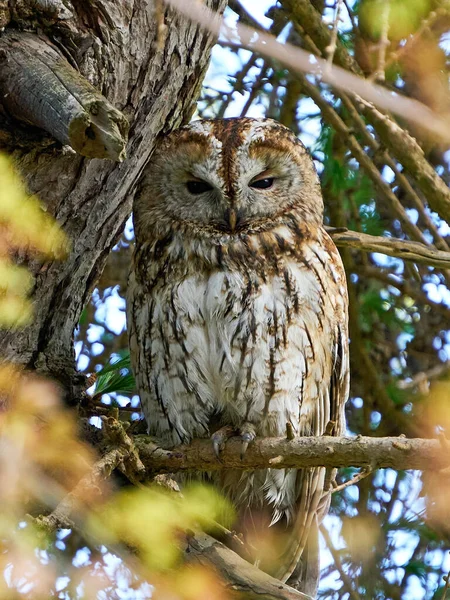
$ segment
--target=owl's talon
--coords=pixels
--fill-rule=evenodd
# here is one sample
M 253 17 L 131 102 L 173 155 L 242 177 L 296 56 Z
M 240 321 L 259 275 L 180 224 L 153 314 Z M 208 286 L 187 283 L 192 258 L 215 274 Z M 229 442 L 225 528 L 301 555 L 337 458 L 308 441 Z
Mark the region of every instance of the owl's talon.
M 240 459 L 243 460 L 249 444 L 251 442 L 255 439 L 256 435 L 253 425 L 247 423 L 241 430 L 240 436 L 242 441 L 241 448 Z
M 219 459 L 220 461 L 220 456 L 221 446 L 219 441 L 215 439 L 214 440 L 214 435 L 212 439 L 214 452 L 218 460 Z
M 249 444 L 249 441 L 243 440 L 241 445 L 241 449 L 240 456 L 241 461 L 243 460 Z
M 235 430 L 230 426 L 224 426 L 218 430 L 211 436 L 211 440 L 213 445 L 214 452 L 217 458 L 220 460 L 220 452 L 224 449 L 226 441 L 235 434 Z

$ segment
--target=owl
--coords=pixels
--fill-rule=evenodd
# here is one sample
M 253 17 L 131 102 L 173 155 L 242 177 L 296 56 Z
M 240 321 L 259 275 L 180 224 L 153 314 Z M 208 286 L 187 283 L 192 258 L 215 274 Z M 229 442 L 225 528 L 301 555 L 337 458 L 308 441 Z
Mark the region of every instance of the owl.
M 349 389 L 348 304 L 345 274 L 338 251 L 323 227 L 323 202 L 318 177 L 308 151 L 289 129 L 270 119 L 237 118 L 194 122 L 162 138 L 142 176 L 134 201 L 135 250 L 128 288 L 127 315 L 132 364 L 148 429 L 167 448 L 208 436 L 218 453 L 230 435 L 241 436 L 243 453 L 255 437 L 283 437 L 288 423 L 297 436 L 322 436 L 329 422 L 334 422 L 333 435 L 344 433 L 344 407 Z M 313 594 L 318 575 L 318 523 L 329 508 L 329 475 L 325 468 L 242 471 L 224 470 L 212 478 L 215 485 L 234 502 L 239 516 L 237 526 L 248 545 L 248 556 L 266 571 L 302 591 Z

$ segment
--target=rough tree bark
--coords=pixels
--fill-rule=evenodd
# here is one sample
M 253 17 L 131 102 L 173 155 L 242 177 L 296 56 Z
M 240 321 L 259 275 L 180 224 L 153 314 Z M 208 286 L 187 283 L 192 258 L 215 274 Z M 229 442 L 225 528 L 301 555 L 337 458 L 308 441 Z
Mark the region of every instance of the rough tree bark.
M 74 362 L 73 333 L 81 313 L 130 212 L 135 183 L 151 154 L 157 137 L 187 121 L 192 115 L 215 37 L 169 9 L 159 0 L 103 0 L 99 2 L 14 0 L 0 0 L 0 26 L 6 30 L 0 36 L 0 145 L 12 155 L 31 192 L 36 194 L 63 227 L 71 243 L 68 260 L 44 265 L 29 261 L 37 280 L 33 290 L 34 322 L 21 331 L 1 332 L 0 337 L 1 357 L 47 374 L 60 382 L 68 401 L 74 404 L 83 394 L 84 380 L 77 376 Z M 130 126 L 125 160 L 119 162 L 82 156 L 63 144 L 69 141 L 87 156 L 105 156 L 89 149 L 90 138 L 112 145 L 105 154 L 121 158 L 121 144 L 126 138 L 125 116 Z M 227 0 L 206 0 L 205 4 L 216 11 L 223 12 Z M 52 93 L 57 80 L 63 80 L 61 89 Z

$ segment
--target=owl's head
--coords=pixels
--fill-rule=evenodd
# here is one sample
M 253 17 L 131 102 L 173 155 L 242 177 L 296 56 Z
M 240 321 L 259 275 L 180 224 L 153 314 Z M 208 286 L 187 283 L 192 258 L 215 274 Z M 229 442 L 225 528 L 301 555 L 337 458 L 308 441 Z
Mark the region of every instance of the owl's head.
M 179 225 L 195 234 L 221 238 L 271 229 L 294 213 L 296 218 L 305 225 L 318 226 L 323 220 L 323 203 L 318 177 L 312 160 L 304 146 L 289 129 L 271 119 L 234 118 L 217 120 L 200 120 L 173 132 L 160 141 L 144 174 L 135 199 L 134 213 L 137 236 L 142 240 L 149 236 L 164 234 L 168 227 Z

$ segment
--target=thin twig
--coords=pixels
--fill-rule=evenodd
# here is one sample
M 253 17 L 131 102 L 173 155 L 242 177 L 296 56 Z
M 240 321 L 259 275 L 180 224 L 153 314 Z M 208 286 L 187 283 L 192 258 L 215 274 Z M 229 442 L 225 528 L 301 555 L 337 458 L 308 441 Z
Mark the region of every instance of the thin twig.
M 423 223 L 433 236 L 436 247 L 441 250 L 449 250 L 449 246 L 439 233 L 438 229 L 435 224 L 426 211 L 423 203 L 405 175 L 399 168 L 398 165 L 390 155 L 385 148 L 380 159 L 393 170 L 396 176 L 396 183 L 400 184 L 413 206 L 418 212 Z M 373 151 L 375 155 L 379 155 L 381 147 L 375 138 L 369 132 L 366 125 L 351 99 L 344 93 L 340 93 L 339 95 L 354 124 L 363 137 L 364 141 Z
M 123 451 L 115 447 L 94 464 L 90 472 L 84 477 L 80 481 L 72 491 L 68 493 L 65 497 L 49 515 L 37 518 L 37 524 L 49 532 L 59 528 L 70 528 L 74 526 L 73 518 L 79 518 L 83 511 L 79 508 L 84 505 L 87 497 L 92 501 L 93 497 L 102 495 L 101 482 L 107 479 L 123 458 Z
M 412 389 L 419 387 L 421 393 L 427 393 L 429 390 L 430 380 L 438 378 L 449 373 L 450 371 L 450 361 L 446 361 L 445 363 L 437 365 L 427 371 L 417 373 L 416 375 L 409 380 L 397 381 L 397 388 L 404 390 Z
M 428 245 L 425 237 L 420 229 L 414 224 L 410 220 L 404 208 L 392 190 L 370 158 L 359 143 L 355 136 L 340 116 L 321 94 L 319 89 L 314 85 L 305 77 L 298 75 L 304 92 L 311 97 L 321 110 L 324 118 L 332 126 L 345 142 L 353 156 L 358 161 L 381 194 L 386 201 L 386 205 L 390 208 L 401 222 L 404 229 L 412 239 L 416 240 Z
M 332 488 L 332 493 L 339 492 L 346 488 L 356 484 L 357 483 L 371 474 L 374 470 L 370 467 L 362 469 L 359 473 L 356 474 L 349 480 Z
M 358 111 L 365 116 L 376 131 L 382 143 L 414 178 L 418 186 L 431 207 L 435 211 L 444 219 L 450 219 L 450 190 L 431 164 L 426 160 L 423 150 L 417 141 L 404 127 L 399 125 L 387 112 L 401 115 L 397 110 L 383 106 L 374 98 L 368 101 L 355 88 L 349 85 L 346 90 L 354 94 L 354 98 Z M 281 4 L 291 17 L 294 25 L 301 24 L 302 29 L 306 31 L 308 35 L 305 41 L 312 40 L 318 51 L 318 56 L 325 56 L 325 49 L 329 43 L 330 37 L 330 32 L 323 20 L 321 15 L 312 5 L 310 0 L 281 0 Z M 354 56 L 350 55 L 345 45 L 338 40 L 335 56 L 335 62 L 355 75 L 368 86 L 368 81 L 361 78 L 362 72 Z M 399 94 L 392 94 L 392 98 L 396 97 L 399 103 L 398 107 L 406 108 L 403 103 L 404 97 Z M 381 86 L 374 86 L 377 91 Z M 410 120 L 409 116 L 405 116 L 406 120 Z M 450 123 L 447 119 L 447 129 Z M 380 108 L 386 111 L 381 113 Z
M 449 590 L 450 586 L 450 570 L 447 575 L 448 576 L 444 576 L 445 584 L 443 591 L 442 600 L 446 600 L 447 592 Z
M 340 14 L 343 0 L 337 0 L 335 8 L 335 13 L 334 17 L 330 43 L 325 49 L 325 52 L 327 56 L 327 61 L 330 68 L 332 66 L 337 45 L 338 33 L 339 24 L 340 20 Z
M 328 532 L 324 525 L 320 525 L 320 531 L 325 540 L 327 546 L 333 556 L 333 560 L 337 570 L 338 570 L 345 588 L 345 590 L 349 595 L 352 600 L 361 600 L 361 598 L 355 589 L 354 589 L 352 581 L 348 574 L 345 572 L 340 556 L 339 552 L 334 546 L 332 542 L 331 537 Z
M 390 7 L 390 0 L 385 0 L 381 7 L 381 13 L 380 17 L 381 27 L 381 32 L 380 39 L 378 43 L 378 50 L 377 65 L 375 71 L 372 76 L 371 79 L 378 81 L 385 81 L 386 50 L 390 42 L 388 36 L 390 23 L 389 22 L 391 5 Z

